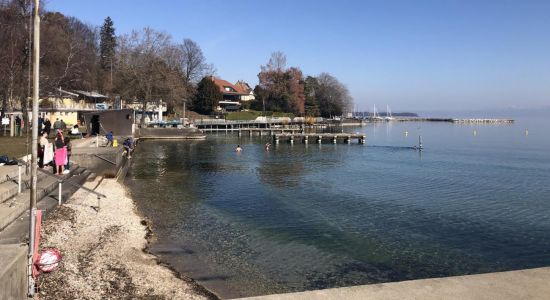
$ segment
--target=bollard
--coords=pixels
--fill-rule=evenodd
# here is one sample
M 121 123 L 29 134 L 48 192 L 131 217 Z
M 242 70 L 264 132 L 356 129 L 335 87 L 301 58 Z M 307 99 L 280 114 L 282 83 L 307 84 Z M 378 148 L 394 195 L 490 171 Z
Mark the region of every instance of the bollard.
M 58 204 L 61 205 L 62 205 L 62 182 L 60 179 L 58 182 Z
M 18 167 L 18 194 L 21 194 L 22 188 L 22 166 L 19 162 Z

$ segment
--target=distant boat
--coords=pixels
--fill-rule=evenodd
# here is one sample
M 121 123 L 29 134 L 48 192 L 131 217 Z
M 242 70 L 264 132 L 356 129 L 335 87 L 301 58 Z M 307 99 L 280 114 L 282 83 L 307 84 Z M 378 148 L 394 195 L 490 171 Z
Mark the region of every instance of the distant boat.
M 385 118 L 383 118 L 387 121 L 392 121 L 396 119 L 393 117 L 392 117 L 391 111 L 389 107 L 389 105 L 387 105 L 386 114 Z
M 385 119 L 379 116 L 377 116 L 376 111 L 376 106 L 374 103 L 373 108 L 373 113 L 371 117 L 371 119 L 374 121 L 378 121 L 383 120 Z

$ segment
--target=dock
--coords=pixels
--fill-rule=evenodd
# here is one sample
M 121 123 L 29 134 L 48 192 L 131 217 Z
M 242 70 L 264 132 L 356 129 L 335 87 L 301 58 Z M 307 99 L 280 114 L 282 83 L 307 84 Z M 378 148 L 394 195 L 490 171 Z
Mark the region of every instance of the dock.
M 310 142 L 314 142 L 320 144 L 325 140 L 335 144 L 339 142 L 343 142 L 348 144 L 352 144 L 352 140 L 357 140 L 357 144 L 364 144 L 366 141 L 366 135 L 362 134 L 340 133 L 298 133 L 294 134 L 290 133 L 283 133 L 279 134 L 273 134 L 273 140 L 274 144 L 279 144 L 281 140 L 285 140 L 292 144 L 296 141 L 304 142 L 302 143 L 307 144 Z

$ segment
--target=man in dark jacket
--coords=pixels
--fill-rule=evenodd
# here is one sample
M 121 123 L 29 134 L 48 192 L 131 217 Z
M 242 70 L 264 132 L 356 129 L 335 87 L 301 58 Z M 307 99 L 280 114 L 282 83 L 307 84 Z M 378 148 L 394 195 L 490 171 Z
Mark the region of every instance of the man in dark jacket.
M 43 132 L 47 133 L 49 137 L 50 134 L 51 128 L 51 123 L 49 119 L 46 119 L 44 123 L 44 127 Z

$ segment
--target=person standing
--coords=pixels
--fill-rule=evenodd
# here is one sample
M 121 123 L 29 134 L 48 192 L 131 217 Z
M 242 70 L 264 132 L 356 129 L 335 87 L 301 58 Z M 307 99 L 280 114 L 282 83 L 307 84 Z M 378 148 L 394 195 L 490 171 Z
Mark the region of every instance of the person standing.
M 47 138 L 47 134 L 43 133 L 40 138 L 39 143 L 39 161 L 38 163 L 40 168 L 42 168 L 50 162 L 51 160 L 46 162 L 45 159 L 46 157 L 47 147 L 51 147 Z
M 50 135 L 51 127 L 51 123 L 49 119 L 46 119 L 44 123 L 43 133 L 45 133 L 49 136 Z
M 18 114 L 15 118 L 15 127 L 16 133 L 15 131 L 15 136 L 20 136 L 21 134 L 21 119 Z
M 62 126 L 60 121 L 59 118 L 56 118 L 56 120 L 53 125 L 54 131 L 56 132 L 61 129 Z
M 113 132 L 111 131 L 106 135 L 107 143 L 106 147 L 113 146 L 113 141 L 114 137 L 113 136 Z
M 60 129 L 64 132 L 66 128 L 66 124 L 63 120 L 62 118 L 60 121 Z
M 54 147 L 55 155 L 54 153 L 56 169 L 55 170 L 55 175 L 62 175 L 64 171 L 64 167 L 66 163 L 67 159 L 67 153 L 63 134 L 62 134 L 61 130 L 58 130 L 54 141 Z
M 42 135 L 43 131 L 43 128 L 44 120 L 42 116 L 39 116 L 38 121 L 38 129 L 39 135 Z
M 66 155 L 67 159 L 66 162 L 65 169 L 63 172 L 63 174 L 68 174 L 70 171 L 70 162 L 69 164 L 71 153 L 71 142 L 69 137 L 67 136 L 68 137 L 64 137 L 64 139 L 66 150 Z

